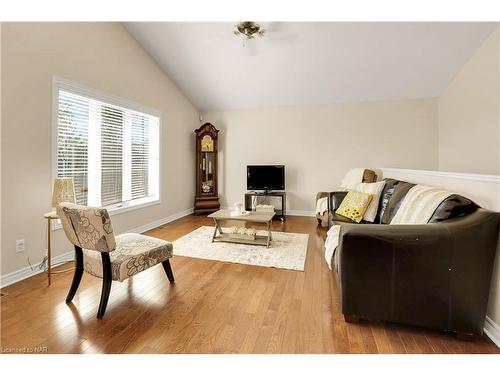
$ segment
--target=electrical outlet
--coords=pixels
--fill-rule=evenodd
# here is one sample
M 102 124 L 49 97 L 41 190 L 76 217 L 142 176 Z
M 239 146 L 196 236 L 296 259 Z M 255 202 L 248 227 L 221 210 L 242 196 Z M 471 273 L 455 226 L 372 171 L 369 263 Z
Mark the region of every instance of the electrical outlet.
M 25 249 L 25 239 L 19 239 L 21 240 L 16 240 L 16 253 L 23 252 Z

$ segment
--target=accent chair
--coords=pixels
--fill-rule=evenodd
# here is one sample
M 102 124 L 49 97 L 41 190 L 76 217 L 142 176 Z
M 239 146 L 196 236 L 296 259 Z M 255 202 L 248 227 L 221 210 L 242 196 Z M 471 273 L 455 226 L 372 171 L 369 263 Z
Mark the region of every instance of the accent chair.
M 109 297 L 112 281 L 122 281 L 155 265 L 161 263 L 171 284 L 175 282 L 169 260 L 173 255 L 173 248 L 171 243 L 163 240 L 135 233 L 126 233 L 115 237 L 109 215 L 106 209 L 78 205 L 64 202 L 58 205 L 57 212 L 68 240 L 74 245 L 76 266 L 73 280 L 65 303 L 71 302 L 79 286 L 84 270 L 92 275 L 103 279 L 100 303 L 97 314 L 97 319 L 101 319 L 104 315 Z

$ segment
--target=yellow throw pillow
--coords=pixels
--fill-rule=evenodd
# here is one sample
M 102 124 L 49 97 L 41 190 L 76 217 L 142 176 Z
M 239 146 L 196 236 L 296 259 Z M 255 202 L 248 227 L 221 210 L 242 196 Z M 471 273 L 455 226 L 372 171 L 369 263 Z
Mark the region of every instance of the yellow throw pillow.
M 351 190 L 347 194 L 336 211 L 336 213 L 340 215 L 348 218 L 358 223 L 362 220 L 364 214 L 369 205 L 372 198 L 372 194 L 365 193 Z

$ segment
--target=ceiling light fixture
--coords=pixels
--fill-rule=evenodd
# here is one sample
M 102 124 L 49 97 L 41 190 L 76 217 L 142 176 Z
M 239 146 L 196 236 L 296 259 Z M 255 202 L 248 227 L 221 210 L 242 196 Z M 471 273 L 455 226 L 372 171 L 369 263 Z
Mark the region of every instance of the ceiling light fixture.
M 247 40 L 250 39 L 254 39 L 256 35 L 257 36 L 261 37 L 265 34 L 266 30 L 264 29 L 258 24 L 252 21 L 243 21 L 234 26 L 237 28 L 233 32 L 233 33 L 238 36 L 240 35 L 245 36 Z

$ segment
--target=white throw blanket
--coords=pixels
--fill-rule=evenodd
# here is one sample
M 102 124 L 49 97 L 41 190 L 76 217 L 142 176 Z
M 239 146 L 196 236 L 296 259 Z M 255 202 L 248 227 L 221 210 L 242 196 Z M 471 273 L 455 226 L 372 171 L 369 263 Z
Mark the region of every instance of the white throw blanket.
M 326 197 L 324 197 L 317 200 L 316 209 L 316 213 L 318 213 L 321 215 L 328 210 L 328 198 Z
M 415 185 L 407 193 L 394 217 L 389 224 L 426 224 L 431 218 L 433 214 L 442 201 L 455 193 L 434 187 L 422 185 Z
M 348 171 L 342 180 L 340 187 L 344 190 L 351 190 L 355 189 L 356 185 L 362 182 L 365 169 L 363 168 L 355 168 Z M 323 213 L 327 211 L 328 205 L 327 197 L 317 199 L 316 209 L 316 213 L 323 215 Z
M 338 245 L 341 226 L 339 225 L 334 225 L 328 230 L 327 235 L 327 237 L 325 241 L 325 259 L 330 269 L 332 269 L 332 267 L 331 263 L 335 250 Z
M 426 224 L 431 218 L 433 214 L 442 201 L 455 193 L 434 187 L 422 185 L 415 185 L 407 193 L 394 217 L 389 224 L 398 224 L 411 225 L 420 224 Z M 329 229 L 325 243 L 325 259 L 330 269 L 332 269 L 331 261 L 339 242 L 341 225 L 334 225 Z
M 340 187 L 347 190 L 352 189 L 354 189 L 357 184 L 363 181 L 363 177 L 365 169 L 366 168 L 356 168 L 349 171 L 348 171 L 346 175 L 344 177 L 341 183 Z

